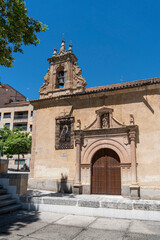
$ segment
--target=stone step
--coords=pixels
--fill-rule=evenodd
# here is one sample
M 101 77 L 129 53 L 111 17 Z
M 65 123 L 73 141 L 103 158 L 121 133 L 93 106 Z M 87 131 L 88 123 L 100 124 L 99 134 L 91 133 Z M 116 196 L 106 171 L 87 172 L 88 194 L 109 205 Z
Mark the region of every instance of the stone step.
M 15 204 L 7 206 L 0 208 L 0 215 L 6 213 L 15 211 L 21 209 L 22 205 L 18 203 L 16 204 Z
M 146 220 L 160 221 L 160 200 L 136 200 L 125 198 L 121 196 L 89 195 L 77 195 L 69 194 L 71 195 L 63 194 L 53 193 L 45 191 L 39 191 L 37 195 L 37 190 L 31 192 L 27 195 L 20 196 L 20 200 L 24 209 L 30 210 L 47 211 L 58 213 L 71 214 L 76 214 L 92 216 L 104 217 L 133 219 Z
M 7 193 L 7 194 L 0 195 L 0 201 L 3 200 L 8 199 L 12 197 L 12 194 Z
M 14 204 L 18 201 L 15 199 L 7 199 L 5 200 L 1 200 L 0 203 L 0 208 L 6 206 L 13 204 Z
M 3 194 L 7 193 L 7 189 L 0 189 L 0 195 Z

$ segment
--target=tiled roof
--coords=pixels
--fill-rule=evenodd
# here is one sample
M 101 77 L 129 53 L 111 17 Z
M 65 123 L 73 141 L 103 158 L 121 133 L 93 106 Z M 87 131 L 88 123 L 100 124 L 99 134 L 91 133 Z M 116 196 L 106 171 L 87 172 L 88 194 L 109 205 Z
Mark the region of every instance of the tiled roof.
M 32 105 L 32 103 L 42 101 L 46 101 L 51 100 L 56 98 L 57 99 L 66 97 L 70 97 L 74 96 L 87 94 L 99 92 L 112 91 L 123 89 L 138 87 L 146 86 L 149 85 L 153 85 L 160 84 L 160 77 L 156 77 L 158 78 L 152 78 L 148 79 L 140 80 L 129 82 L 113 84 L 100 86 L 96 87 L 86 88 L 84 92 L 80 92 L 67 95 L 62 95 L 54 97 L 45 98 L 32 100 L 30 101 Z
M 100 86 L 96 87 L 86 88 L 85 91 L 86 93 L 97 92 L 105 91 L 110 90 L 114 90 L 130 88 L 144 86 L 148 85 L 159 84 L 160 82 L 160 77 L 156 77 L 158 78 L 154 78 L 148 79 L 140 80 L 129 82 L 113 84 Z

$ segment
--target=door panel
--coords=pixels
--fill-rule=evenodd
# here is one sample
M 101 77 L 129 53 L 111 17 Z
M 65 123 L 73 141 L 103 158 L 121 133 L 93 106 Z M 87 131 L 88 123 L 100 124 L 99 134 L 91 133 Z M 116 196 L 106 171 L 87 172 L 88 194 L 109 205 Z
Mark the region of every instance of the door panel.
M 94 156 L 92 162 L 92 194 L 101 194 L 116 195 L 120 195 L 121 193 L 121 180 L 120 161 L 118 155 L 113 151 L 109 149 L 100 149 Z

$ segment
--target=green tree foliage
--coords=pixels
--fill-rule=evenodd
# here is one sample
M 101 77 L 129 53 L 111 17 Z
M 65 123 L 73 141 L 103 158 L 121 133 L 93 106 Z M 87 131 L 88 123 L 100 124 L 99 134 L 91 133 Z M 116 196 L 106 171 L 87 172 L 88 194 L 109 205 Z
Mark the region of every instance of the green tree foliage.
M 39 40 L 35 33 L 44 32 L 46 31 L 47 27 L 47 26 L 43 24 L 39 21 L 32 18 L 27 15 L 27 9 L 26 9 L 24 0 L 0 0 L 0 65 L 4 66 L 9 67 L 13 66 L 14 57 L 13 56 L 13 52 L 19 52 L 23 53 L 22 48 L 22 44 L 27 45 L 35 45 L 39 44 Z
M 0 131 L 0 150 L 2 151 L 1 154 L 3 157 L 3 146 L 8 137 L 11 135 L 11 130 L 6 126 L 3 127 L 5 128 L 1 128 Z
M 2 128 L 4 129 L 0 129 L 0 132 L 2 132 L 1 143 L 3 147 L 2 150 L 2 154 L 7 156 L 9 158 L 16 154 L 18 155 L 18 167 L 17 167 L 19 170 L 19 157 L 21 153 L 22 155 L 30 152 L 31 150 L 31 137 L 28 132 L 23 132 L 22 129 L 20 129 L 14 128 L 12 131 L 10 130 L 6 127 Z

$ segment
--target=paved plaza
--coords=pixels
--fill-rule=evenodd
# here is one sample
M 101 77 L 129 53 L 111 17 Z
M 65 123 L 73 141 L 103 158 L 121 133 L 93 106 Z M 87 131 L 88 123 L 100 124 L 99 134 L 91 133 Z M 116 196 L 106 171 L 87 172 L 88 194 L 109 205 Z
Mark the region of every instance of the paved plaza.
M 60 240 L 115 240 L 160 240 L 160 222 L 152 221 L 146 221 L 134 220 L 122 219 L 106 218 L 86 216 L 74 215 L 61 214 L 48 212 L 37 212 L 17 211 L 17 212 L 0 216 L 0 239 L 6 240 L 10 239 L 11 240 L 53 240 L 51 239 Z

